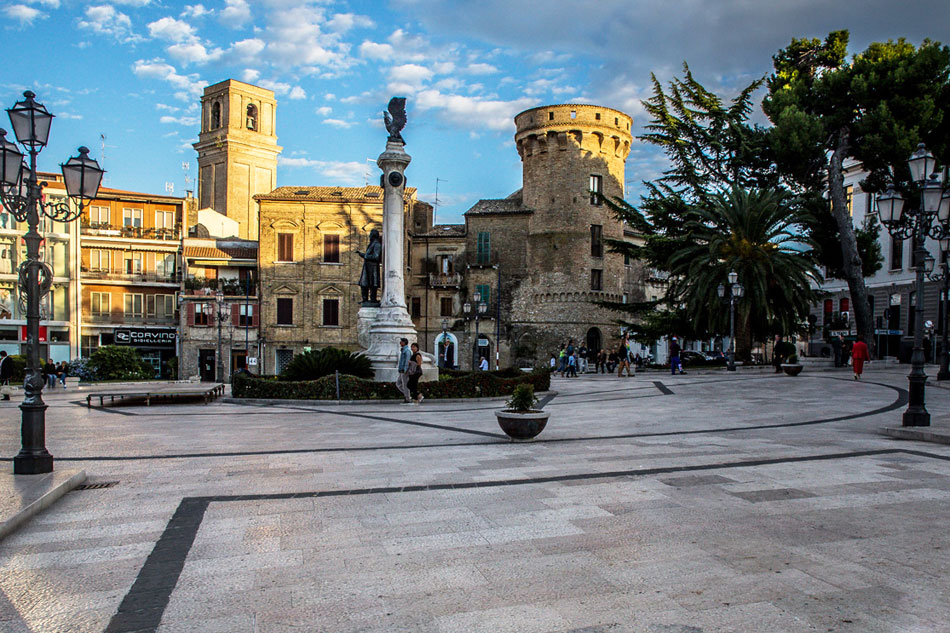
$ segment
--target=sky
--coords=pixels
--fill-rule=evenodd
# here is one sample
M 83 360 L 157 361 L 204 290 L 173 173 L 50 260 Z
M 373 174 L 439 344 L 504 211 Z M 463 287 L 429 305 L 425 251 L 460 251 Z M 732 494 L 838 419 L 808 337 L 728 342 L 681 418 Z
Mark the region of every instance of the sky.
M 120 189 L 178 195 L 195 188 L 200 97 L 205 86 L 232 78 L 275 90 L 278 101 L 279 186 L 358 186 L 379 181 L 375 159 L 383 151 L 386 137 L 381 114 L 391 96 L 407 96 L 408 125 L 403 132 L 412 161 L 405 175 L 424 201 L 437 202 L 437 223 L 462 222 L 462 214 L 479 199 L 504 197 L 521 187 L 521 164 L 513 142 L 515 114 L 529 108 L 558 103 L 594 103 L 632 114 L 637 135 L 645 122 L 641 100 L 650 97 L 652 72 L 664 83 L 679 74 L 685 61 L 704 85 L 729 99 L 742 87 L 771 71 L 771 56 L 795 37 L 824 37 L 832 30 L 849 29 L 853 54 L 872 42 L 903 37 L 914 43 L 950 40 L 950 5 L 947 0 L 523 0 L 340 0 L 204 0 L 195 3 L 149 0 L 0 0 L 0 32 L 5 50 L 0 79 L 0 104 L 10 108 L 28 88 L 55 116 L 49 145 L 40 156 L 39 169 L 53 171 L 85 144 L 107 171 L 105 185 Z M 643 180 L 655 179 L 667 165 L 658 150 L 635 140 L 626 167 L 627 199 L 635 202 Z

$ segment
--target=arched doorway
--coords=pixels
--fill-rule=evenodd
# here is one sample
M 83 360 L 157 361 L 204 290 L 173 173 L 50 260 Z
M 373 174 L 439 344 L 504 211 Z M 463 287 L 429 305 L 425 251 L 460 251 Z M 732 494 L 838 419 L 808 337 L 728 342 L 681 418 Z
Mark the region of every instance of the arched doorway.
M 454 334 L 446 332 L 445 334 L 440 333 L 435 340 L 435 348 L 437 356 L 437 362 L 439 367 L 455 368 L 458 367 L 458 339 Z
M 600 329 L 596 327 L 593 327 L 588 330 L 586 337 L 586 344 L 588 349 L 596 353 L 603 349 L 603 337 Z
M 491 346 L 491 342 L 488 336 L 484 334 L 479 334 L 477 345 L 477 362 L 475 368 L 477 369 L 481 362 L 482 357 L 483 358 L 487 359 L 489 364 L 489 368 L 493 367 Z

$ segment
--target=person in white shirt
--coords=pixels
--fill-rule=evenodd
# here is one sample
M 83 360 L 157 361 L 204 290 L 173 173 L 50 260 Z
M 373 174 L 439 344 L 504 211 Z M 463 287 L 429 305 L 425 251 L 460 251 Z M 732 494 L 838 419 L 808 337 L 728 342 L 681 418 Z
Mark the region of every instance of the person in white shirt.
M 487 358 L 483 357 L 482 358 L 480 362 L 479 369 L 482 371 L 488 371 L 489 369 L 489 364 Z

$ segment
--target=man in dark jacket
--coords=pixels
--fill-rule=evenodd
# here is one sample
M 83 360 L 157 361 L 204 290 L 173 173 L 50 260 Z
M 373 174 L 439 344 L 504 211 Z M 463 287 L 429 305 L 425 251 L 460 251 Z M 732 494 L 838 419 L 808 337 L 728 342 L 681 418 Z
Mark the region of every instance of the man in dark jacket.
M 674 376 L 679 368 L 679 374 L 684 374 L 681 363 L 680 358 L 681 347 L 676 337 L 672 337 L 669 348 L 670 354 L 671 371 Z
M 10 396 L 7 392 L 7 388 L 13 375 L 13 361 L 8 356 L 6 351 L 0 350 L 0 390 L 3 390 L 2 400 L 10 400 Z

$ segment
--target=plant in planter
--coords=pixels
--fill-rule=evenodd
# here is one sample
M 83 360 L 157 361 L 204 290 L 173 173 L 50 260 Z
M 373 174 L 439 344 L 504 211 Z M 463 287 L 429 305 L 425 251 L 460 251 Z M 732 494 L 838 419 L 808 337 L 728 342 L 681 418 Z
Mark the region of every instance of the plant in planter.
M 530 440 L 539 434 L 545 427 L 550 413 L 535 409 L 538 402 L 534 395 L 534 386 L 529 384 L 520 384 L 513 390 L 511 399 L 506 402 L 506 409 L 494 412 L 500 427 L 506 434 L 514 440 Z
M 796 376 L 803 371 L 803 365 L 799 363 L 799 358 L 797 354 L 791 354 L 786 360 L 786 362 L 781 364 L 782 369 L 788 376 Z

